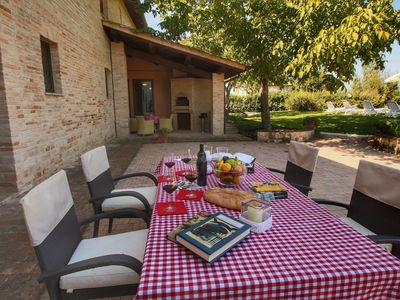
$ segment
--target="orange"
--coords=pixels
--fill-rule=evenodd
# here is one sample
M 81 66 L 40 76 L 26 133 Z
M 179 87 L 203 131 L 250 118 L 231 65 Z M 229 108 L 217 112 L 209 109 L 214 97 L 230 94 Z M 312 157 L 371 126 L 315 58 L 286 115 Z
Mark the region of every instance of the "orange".
M 225 163 L 221 165 L 220 170 L 224 172 L 229 172 L 231 169 L 232 168 L 230 164 L 229 163 Z
M 240 184 L 240 176 L 233 176 L 233 178 L 232 182 L 235 184 Z

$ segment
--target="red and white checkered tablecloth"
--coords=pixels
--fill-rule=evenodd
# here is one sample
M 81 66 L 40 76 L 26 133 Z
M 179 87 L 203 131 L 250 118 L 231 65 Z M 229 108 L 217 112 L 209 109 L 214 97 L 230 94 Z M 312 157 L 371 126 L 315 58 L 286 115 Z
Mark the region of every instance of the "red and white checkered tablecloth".
M 136 299 L 321 299 L 400 299 L 400 261 L 380 247 L 345 224 L 329 212 L 274 175 L 261 165 L 256 163 L 255 174 L 246 175 L 239 188 L 247 191 L 250 182 L 264 180 L 278 180 L 289 188 L 289 198 L 273 201 L 273 227 L 265 233 L 253 234 L 214 263 L 209 264 L 183 247 L 172 243 L 165 238 L 166 234 L 195 214 L 201 211 L 217 212 L 222 211 L 238 218 L 239 212 L 222 208 L 204 201 L 185 201 L 188 211 L 187 215 L 158 216 L 154 211 L 152 218 L 138 291 Z M 163 191 L 160 183 L 158 191 L 157 202 L 163 202 L 172 200 L 176 192 L 172 196 Z M 161 173 L 186 169 L 187 165 L 178 161 L 171 170 L 162 164 Z M 212 174 L 208 179 L 208 188 L 217 186 L 216 178 Z

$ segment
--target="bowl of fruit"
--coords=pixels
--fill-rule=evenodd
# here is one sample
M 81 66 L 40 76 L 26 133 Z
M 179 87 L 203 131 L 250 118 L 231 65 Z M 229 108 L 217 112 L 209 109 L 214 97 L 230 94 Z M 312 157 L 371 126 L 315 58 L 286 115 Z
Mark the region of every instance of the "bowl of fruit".
M 232 187 L 241 183 L 241 178 L 247 173 L 247 169 L 244 163 L 243 163 L 237 158 L 230 158 L 225 156 L 225 157 L 220 158 L 215 162 L 215 166 L 214 171 L 220 185 L 226 187 Z

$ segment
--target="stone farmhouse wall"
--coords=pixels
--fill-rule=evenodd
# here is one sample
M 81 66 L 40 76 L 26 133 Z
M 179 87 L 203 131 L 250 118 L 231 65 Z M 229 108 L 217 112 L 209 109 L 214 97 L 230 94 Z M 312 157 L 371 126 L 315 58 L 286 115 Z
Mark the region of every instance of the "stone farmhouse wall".
M 79 158 L 81 153 L 115 136 L 114 106 L 112 96 L 106 97 L 105 68 L 111 70 L 110 42 L 103 29 L 99 1 L 91 0 L 72 1 L 68 0 L 35 1 L 29 0 L 1 0 L 0 6 L 0 186 L 15 186 L 20 189 L 28 187 L 39 182 Z M 41 53 L 41 38 L 52 43 L 57 58 L 52 64 L 57 64 L 59 77 L 56 81 L 57 93 L 45 93 Z

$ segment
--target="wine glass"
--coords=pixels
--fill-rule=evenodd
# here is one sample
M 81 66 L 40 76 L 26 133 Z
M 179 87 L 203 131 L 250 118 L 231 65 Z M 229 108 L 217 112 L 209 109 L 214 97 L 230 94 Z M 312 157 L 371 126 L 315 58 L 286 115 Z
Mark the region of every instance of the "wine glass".
M 164 163 L 170 170 L 175 164 L 175 158 L 173 154 L 170 155 L 172 156 L 167 157 Z
M 211 162 L 211 154 L 213 154 L 213 146 L 209 145 L 204 145 L 204 151 L 206 155 L 208 163 L 210 160 Z
M 189 182 L 193 183 L 197 178 L 197 171 L 193 170 L 192 171 L 188 171 L 185 173 L 185 177 Z
M 174 192 L 178 187 L 176 180 L 176 176 L 174 172 L 171 172 L 171 173 L 164 175 L 169 179 L 165 182 L 167 183 L 163 185 L 163 190 L 170 194 Z
M 229 151 L 228 147 L 223 146 L 220 146 L 216 147 L 216 152 L 219 153 L 229 153 Z
M 182 155 L 182 159 L 181 159 L 185 164 L 189 164 L 192 159 L 191 154 L 191 152 L 189 148 L 188 150 L 188 154 L 184 154 Z

